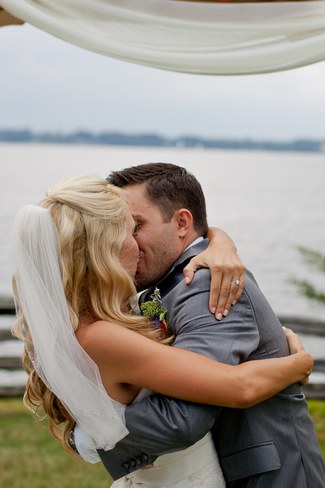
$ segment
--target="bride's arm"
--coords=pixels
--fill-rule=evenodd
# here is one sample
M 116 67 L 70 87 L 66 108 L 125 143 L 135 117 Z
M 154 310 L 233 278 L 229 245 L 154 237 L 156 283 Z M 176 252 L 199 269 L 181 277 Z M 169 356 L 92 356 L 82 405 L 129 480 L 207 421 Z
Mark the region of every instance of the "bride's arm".
M 147 388 L 165 395 L 193 402 L 239 408 L 249 407 L 270 397 L 292 383 L 304 381 L 311 372 L 313 361 L 309 353 L 303 350 L 303 346 L 295 346 L 296 354 L 287 357 L 246 362 L 235 366 L 220 363 L 189 351 L 160 344 L 120 326 L 103 322 L 99 322 L 87 327 L 86 338 L 81 344 L 98 365 L 104 384 L 129 384 Z M 296 335 L 291 333 L 294 340 L 299 343 Z
M 245 267 L 237 253 L 237 249 L 233 241 L 228 234 L 221 229 L 217 228 L 209 228 L 207 236 L 210 242 L 208 248 L 193 258 L 183 270 L 186 283 L 190 284 L 193 279 L 196 270 L 203 267 L 210 269 L 211 277 L 209 304 L 209 308 L 219 321 L 220 319 L 228 314 L 233 303 L 239 300 L 244 288 Z M 238 287 L 231 282 L 239 280 Z

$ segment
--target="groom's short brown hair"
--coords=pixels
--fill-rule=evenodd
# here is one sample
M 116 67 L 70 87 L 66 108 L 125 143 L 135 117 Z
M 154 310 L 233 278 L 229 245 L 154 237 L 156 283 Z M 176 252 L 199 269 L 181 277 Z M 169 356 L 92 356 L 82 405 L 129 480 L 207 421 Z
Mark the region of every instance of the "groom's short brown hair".
M 200 184 L 195 177 L 184 168 L 173 164 L 157 162 L 158 163 L 150 163 L 134 166 L 118 171 L 112 172 L 107 179 L 109 183 L 122 188 L 126 186 L 145 183 L 145 186 L 148 198 L 152 203 L 159 207 L 165 221 L 169 222 L 176 210 L 181 208 L 185 208 L 190 211 L 193 217 L 193 221 L 194 229 L 202 235 L 206 234 L 208 228 L 206 210 L 205 198 Z

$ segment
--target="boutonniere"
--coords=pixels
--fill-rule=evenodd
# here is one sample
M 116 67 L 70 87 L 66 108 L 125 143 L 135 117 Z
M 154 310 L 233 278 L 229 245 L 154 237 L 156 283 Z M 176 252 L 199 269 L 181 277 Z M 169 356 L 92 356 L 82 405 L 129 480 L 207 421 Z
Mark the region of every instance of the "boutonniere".
M 152 300 L 144 302 L 140 305 L 140 314 L 147 317 L 151 319 L 154 325 L 155 326 L 163 330 L 165 337 L 172 334 L 166 319 L 167 315 L 167 309 L 162 306 L 162 302 L 159 288 L 155 288 L 153 294 L 149 296 Z

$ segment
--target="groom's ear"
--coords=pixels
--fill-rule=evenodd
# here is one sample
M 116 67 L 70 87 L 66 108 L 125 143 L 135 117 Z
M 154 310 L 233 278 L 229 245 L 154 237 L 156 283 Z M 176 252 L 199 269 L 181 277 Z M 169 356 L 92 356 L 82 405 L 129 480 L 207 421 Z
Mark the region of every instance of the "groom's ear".
M 193 229 L 193 217 L 190 211 L 184 208 L 177 210 L 174 215 L 173 218 L 177 227 L 177 229 L 179 237 L 185 237 L 188 233 L 190 231 Z

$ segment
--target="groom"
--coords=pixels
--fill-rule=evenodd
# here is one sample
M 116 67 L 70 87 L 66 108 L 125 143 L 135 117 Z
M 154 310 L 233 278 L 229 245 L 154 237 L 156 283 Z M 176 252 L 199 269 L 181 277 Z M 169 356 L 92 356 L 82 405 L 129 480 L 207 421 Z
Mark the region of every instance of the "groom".
M 191 258 L 206 248 L 207 242 L 203 237 L 207 229 L 205 202 L 202 190 L 197 180 L 184 169 L 170 164 L 157 163 L 138 166 L 113 173 L 108 179 L 110 183 L 123 188 L 137 225 L 136 236 L 141 254 L 136 280 L 139 289 L 149 288 L 143 299 L 148 300 L 155 287 L 159 288 L 164 306 L 168 309 L 168 322 L 176 337 L 173 346 L 191 350 L 225 363 L 234 364 L 249 360 L 283 356 L 288 354 L 288 347 L 280 324 L 250 273 L 246 275 L 244 292 L 227 317 L 218 323 L 208 309 L 210 278 L 208 270 L 202 269 L 198 271 L 191 286 L 187 288 L 183 278 L 183 268 Z M 158 455 L 186 448 L 193 444 L 211 430 L 228 488 L 325 488 L 324 465 L 306 403 L 298 385 L 292 385 L 271 399 L 253 407 L 241 410 L 193 404 L 155 394 L 129 406 L 126 410 L 126 424 L 130 434 L 109 451 L 98 451 L 102 461 L 114 480 L 155 461 Z M 175 225 L 174 213 L 180 211 L 183 218 Z

